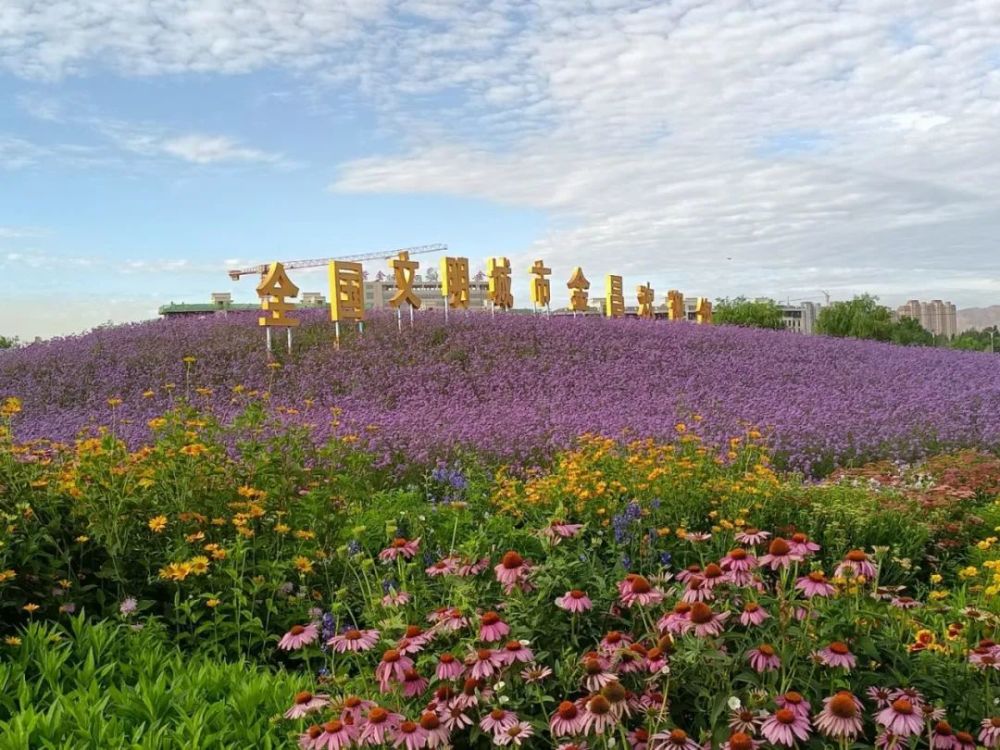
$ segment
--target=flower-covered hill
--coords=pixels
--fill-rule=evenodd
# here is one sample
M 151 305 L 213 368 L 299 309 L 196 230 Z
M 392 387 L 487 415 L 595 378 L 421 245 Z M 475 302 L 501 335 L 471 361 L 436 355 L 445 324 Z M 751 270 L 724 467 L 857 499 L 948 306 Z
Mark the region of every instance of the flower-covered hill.
M 582 432 L 667 437 L 683 421 L 712 439 L 742 433 L 749 423 L 769 432 L 773 448 L 793 466 L 810 470 L 859 455 L 907 456 L 945 445 L 1000 445 L 1000 370 L 991 356 L 728 327 L 633 320 L 580 319 L 478 314 L 454 315 L 447 326 L 438 313 L 418 314 L 415 328 L 398 333 L 394 317 L 375 317 L 362 337 L 350 336 L 339 351 L 332 345 L 332 324 L 320 314 L 304 314 L 293 355 L 269 368 L 254 315 L 161 321 L 96 330 L 86 335 L 36 344 L 0 356 L 0 397 L 20 397 L 24 408 L 14 427 L 19 438 L 71 439 L 82 429 L 108 424 L 134 444 L 150 439 L 149 421 L 183 397 L 226 416 L 267 391 L 271 405 L 292 419 L 314 425 L 317 439 L 350 435 L 382 452 L 421 461 L 463 445 L 483 451 L 522 456 L 564 445 Z

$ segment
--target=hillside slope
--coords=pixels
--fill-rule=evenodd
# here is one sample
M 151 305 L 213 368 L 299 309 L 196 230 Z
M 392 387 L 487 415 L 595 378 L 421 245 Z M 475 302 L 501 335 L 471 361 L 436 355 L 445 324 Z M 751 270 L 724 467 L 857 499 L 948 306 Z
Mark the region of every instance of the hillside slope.
M 134 444 L 149 439 L 147 423 L 187 391 L 193 402 L 227 416 L 247 398 L 232 389 L 273 391 L 272 405 L 295 408 L 292 418 L 315 424 L 318 439 L 350 432 L 381 452 L 404 451 L 414 460 L 429 460 L 456 446 L 471 445 L 508 456 L 567 443 L 583 431 L 660 437 L 674 434 L 676 423 L 703 416 L 699 429 L 712 440 L 742 434 L 748 423 L 771 431 L 773 445 L 792 465 L 809 470 L 821 459 L 842 461 L 854 454 L 908 456 L 939 444 L 1000 446 L 1000 374 L 992 358 L 980 354 L 803 336 L 791 333 L 651 321 L 459 315 L 446 327 L 438 314 L 418 315 L 416 329 L 397 333 L 394 318 L 376 317 L 361 338 L 351 338 L 339 352 L 333 348 L 331 324 L 320 315 L 305 316 L 294 355 L 280 368 L 269 368 L 254 316 L 152 322 L 99 330 L 83 336 L 37 344 L 0 356 L 0 395 L 22 397 L 25 406 L 15 425 L 18 438 L 72 439 L 79 430 L 111 422 L 110 397 L 124 400 L 116 410 L 116 430 Z M 332 408 L 340 409 L 339 424 L 333 425 Z

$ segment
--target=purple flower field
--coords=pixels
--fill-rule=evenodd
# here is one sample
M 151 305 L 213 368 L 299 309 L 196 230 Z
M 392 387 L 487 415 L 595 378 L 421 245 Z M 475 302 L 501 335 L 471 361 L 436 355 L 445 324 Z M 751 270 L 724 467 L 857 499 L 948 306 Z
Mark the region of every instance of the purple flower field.
M 124 399 L 116 409 L 117 431 L 135 445 L 151 438 L 147 423 L 187 391 L 193 402 L 226 417 L 241 407 L 232 387 L 273 390 L 272 404 L 299 410 L 292 418 L 313 424 L 318 439 L 353 433 L 380 453 L 422 463 L 461 446 L 510 457 L 525 457 L 564 445 L 583 432 L 646 437 L 673 436 L 676 423 L 702 414 L 699 432 L 713 441 L 742 433 L 749 423 L 768 433 L 773 449 L 792 467 L 810 471 L 858 457 L 909 457 L 946 446 L 1000 444 L 1000 367 L 990 355 L 803 336 L 789 333 L 657 321 L 555 318 L 477 314 L 456 315 L 446 327 L 439 313 L 418 314 L 416 328 L 398 334 L 394 317 L 374 317 L 362 338 L 351 337 L 338 352 L 332 345 L 332 325 L 322 313 L 303 313 L 294 356 L 279 369 L 269 368 L 254 315 L 152 322 L 105 329 L 0 354 L 0 397 L 19 396 L 25 408 L 15 422 L 16 437 L 70 440 L 82 429 L 111 423 L 110 397 Z M 341 409 L 339 426 L 333 426 L 332 407 Z

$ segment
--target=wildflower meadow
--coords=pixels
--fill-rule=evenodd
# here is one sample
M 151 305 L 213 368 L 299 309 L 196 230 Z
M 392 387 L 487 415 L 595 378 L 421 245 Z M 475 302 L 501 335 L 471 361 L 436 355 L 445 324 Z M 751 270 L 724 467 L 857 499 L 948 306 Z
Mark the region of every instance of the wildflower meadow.
M 603 750 L 739 750 L 849 748 L 956 750 L 1000 747 L 1000 378 L 985 355 L 676 323 L 457 314 L 448 325 L 428 314 L 402 331 L 386 316 L 332 348 L 329 325 L 317 317 L 304 322 L 291 353 L 267 359 L 252 320 L 235 316 L 106 329 L 0 354 L 0 750 L 28 748 L 547 748 Z

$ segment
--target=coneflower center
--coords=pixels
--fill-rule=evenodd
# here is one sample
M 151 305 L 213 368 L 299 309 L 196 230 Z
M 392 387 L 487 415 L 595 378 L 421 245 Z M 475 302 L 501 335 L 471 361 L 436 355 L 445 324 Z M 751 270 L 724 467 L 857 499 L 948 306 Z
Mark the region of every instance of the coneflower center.
M 853 698 L 849 693 L 843 692 L 838 692 L 830 701 L 829 705 L 830 711 L 834 716 L 844 719 L 850 719 L 855 717 L 857 713 L 857 708 Z
M 775 713 L 775 717 L 778 722 L 786 725 L 795 723 L 796 715 L 792 710 L 787 708 L 782 708 Z

